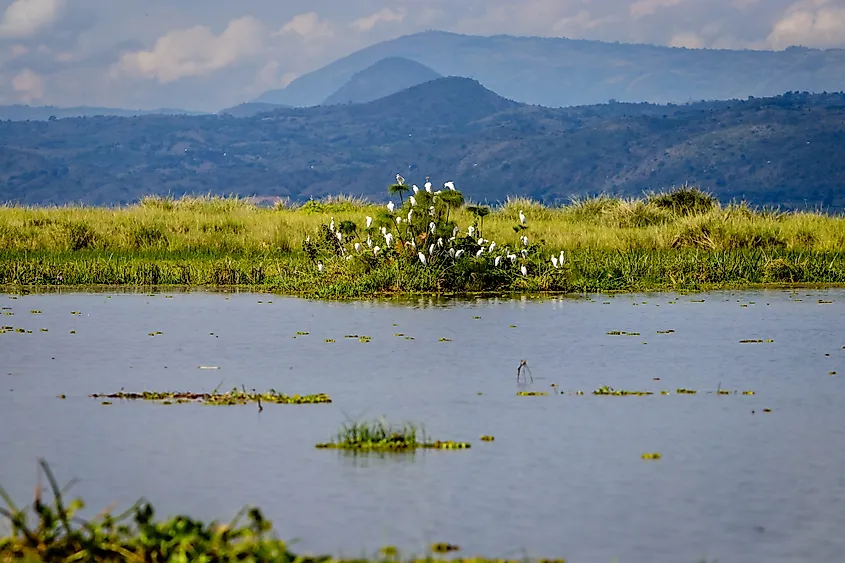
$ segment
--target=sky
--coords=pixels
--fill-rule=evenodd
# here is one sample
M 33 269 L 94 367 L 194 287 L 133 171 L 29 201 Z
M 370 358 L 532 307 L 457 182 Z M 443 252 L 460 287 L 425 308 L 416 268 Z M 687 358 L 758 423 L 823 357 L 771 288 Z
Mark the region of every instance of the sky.
M 0 0 L 0 104 L 81 105 L 145 109 L 168 107 L 211 112 L 253 99 L 268 89 L 281 88 L 299 76 L 368 45 L 410 33 L 432 29 L 479 35 L 537 35 L 701 48 L 780 49 L 793 45 L 821 48 L 845 48 L 845 0 L 355 0 L 91 0 Z

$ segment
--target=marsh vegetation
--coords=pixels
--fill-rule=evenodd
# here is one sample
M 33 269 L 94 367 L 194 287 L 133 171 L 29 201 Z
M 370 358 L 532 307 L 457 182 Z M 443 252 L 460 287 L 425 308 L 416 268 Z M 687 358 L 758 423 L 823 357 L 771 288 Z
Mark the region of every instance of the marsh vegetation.
M 212 197 L 173 199 L 149 196 L 136 205 L 115 209 L 80 207 L 37 208 L 0 206 L 0 285 L 127 285 L 248 286 L 322 297 L 351 297 L 397 292 L 566 291 L 585 292 L 715 288 L 775 284 L 845 284 L 845 218 L 818 213 L 754 209 L 742 203 L 724 205 L 692 186 L 630 200 L 601 196 L 550 209 L 528 199 L 514 198 L 494 207 L 467 202 L 451 183 L 430 191 L 401 183 L 390 187 L 394 200 L 386 207 L 342 195 L 294 206 L 259 207 L 245 199 Z

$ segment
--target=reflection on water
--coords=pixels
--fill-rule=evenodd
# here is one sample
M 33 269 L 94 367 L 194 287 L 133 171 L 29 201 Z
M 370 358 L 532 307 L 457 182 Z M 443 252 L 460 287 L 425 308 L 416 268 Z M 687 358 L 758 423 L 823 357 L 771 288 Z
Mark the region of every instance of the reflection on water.
M 296 549 L 352 556 L 372 554 L 387 543 L 418 554 L 432 541 L 456 542 L 469 554 L 566 557 L 570 561 L 701 561 L 838 561 L 844 548 L 845 438 L 842 401 L 845 369 L 845 343 L 841 329 L 845 291 L 770 291 L 543 298 L 482 297 L 465 300 L 422 297 L 354 302 L 321 302 L 245 292 L 216 293 L 168 291 L 151 295 L 127 292 L 0 295 L 0 325 L 32 331 L 0 333 L 0 483 L 21 501 L 32 493 L 37 457 L 47 457 L 60 479 L 81 478 L 74 491 L 86 499 L 92 513 L 116 501 L 123 507 L 144 495 L 163 513 L 186 512 L 199 517 L 229 519 L 243 504 L 261 505 L 281 537 L 301 539 Z M 343 423 L 384 416 L 391 422 L 420 422 L 434 439 L 473 442 L 470 450 L 383 454 L 317 450 L 313 445 L 333 438 Z M 128 400 L 104 406 L 87 395 L 120 391 L 207 391 L 240 387 L 294 394 L 329 393 L 333 404 L 241 406 L 163 405 Z M 590 391 L 602 386 L 654 392 L 644 397 L 596 397 Z M 535 382 L 515 381 L 520 359 L 526 359 Z M 717 395 L 719 389 L 756 391 L 754 395 Z M 643 461 L 644 452 L 661 452 L 661 460 Z M 518 391 L 549 392 L 549 396 L 517 396 Z M 677 388 L 698 389 L 697 395 L 676 395 Z M 370 336 L 370 341 L 343 338 L 351 334 Z

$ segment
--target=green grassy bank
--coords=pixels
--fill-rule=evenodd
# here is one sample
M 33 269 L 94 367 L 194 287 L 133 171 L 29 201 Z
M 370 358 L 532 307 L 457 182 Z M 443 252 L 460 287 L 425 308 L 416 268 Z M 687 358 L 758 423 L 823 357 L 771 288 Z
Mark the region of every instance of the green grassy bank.
M 318 297 L 354 297 L 394 292 L 554 291 L 575 292 L 689 290 L 781 284 L 845 284 L 845 217 L 810 212 L 792 213 L 753 209 L 743 204 L 722 206 L 708 195 L 689 187 L 632 201 L 598 197 L 551 209 L 521 198 L 493 208 L 465 203 L 460 192 L 446 188 L 430 193 L 392 185 L 393 208 L 342 197 L 302 205 L 262 208 L 240 198 L 145 199 L 141 204 L 117 209 L 74 207 L 44 208 L 0 207 L 0 286 L 158 285 L 207 286 L 236 285 Z

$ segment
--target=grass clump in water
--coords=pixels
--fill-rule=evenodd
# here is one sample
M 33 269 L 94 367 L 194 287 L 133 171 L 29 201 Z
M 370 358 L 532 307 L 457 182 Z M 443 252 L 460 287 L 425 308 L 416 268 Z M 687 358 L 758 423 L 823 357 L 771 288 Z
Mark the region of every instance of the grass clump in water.
M 448 441 L 432 441 L 428 440 L 422 427 L 409 422 L 399 425 L 391 425 L 383 419 L 366 422 L 353 422 L 345 424 L 332 442 L 322 443 L 315 445 L 321 449 L 333 449 L 396 452 L 407 452 L 422 448 L 431 449 L 463 449 L 471 447 L 469 443 Z

